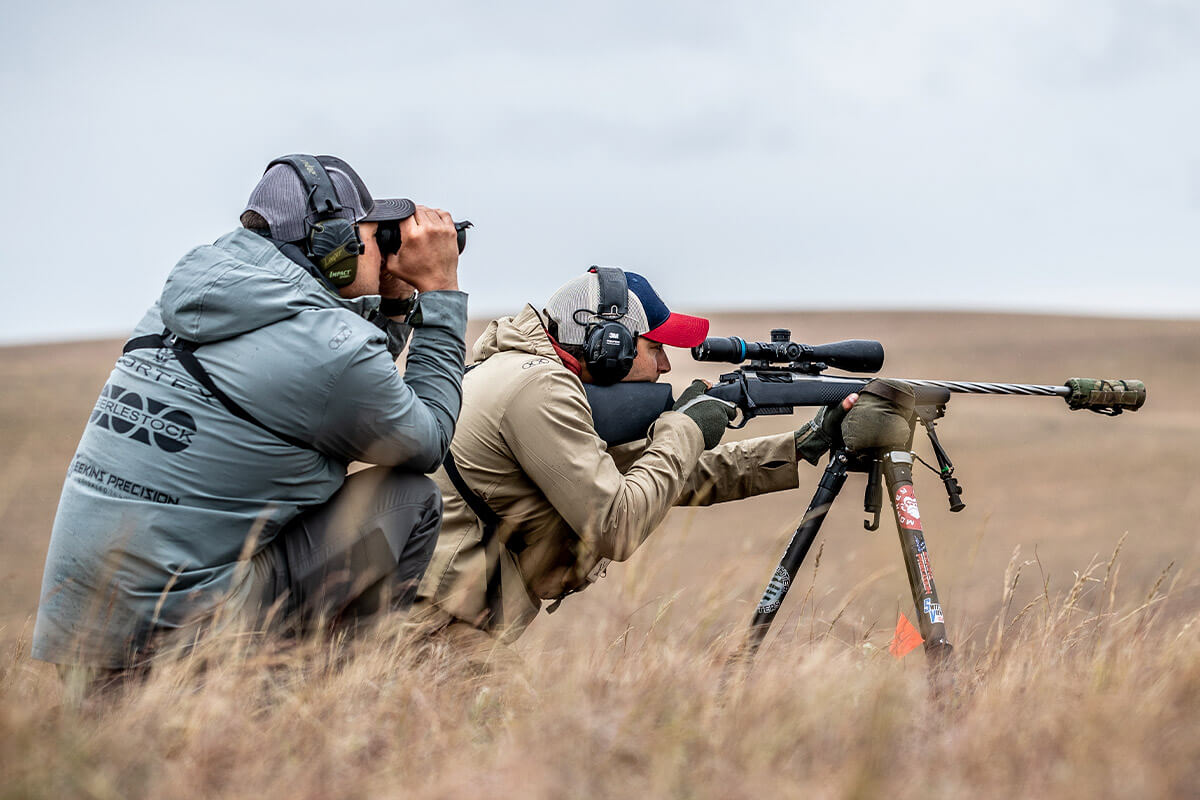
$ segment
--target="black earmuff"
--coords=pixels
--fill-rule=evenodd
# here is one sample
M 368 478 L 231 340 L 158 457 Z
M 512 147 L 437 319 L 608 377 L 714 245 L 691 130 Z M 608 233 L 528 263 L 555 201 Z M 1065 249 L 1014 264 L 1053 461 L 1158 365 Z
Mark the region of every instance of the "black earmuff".
M 584 350 L 584 359 L 594 382 L 599 385 L 609 385 L 617 383 L 628 375 L 636 357 L 636 336 L 620 321 L 627 315 L 628 287 L 624 272 L 617 268 L 592 266 L 589 271 L 597 274 L 599 285 L 599 303 L 585 329 Z
M 359 236 L 357 222 L 339 215 L 344 210 L 337 198 L 336 190 L 322 160 L 328 157 L 316 157 L 305 154 L 295 154 L 277 158 L 268 165 L 268 169 L 278 163 L 292 167 L 303 183 L 310 212 L 305 219 L 305 233 L 306 255 L 335 287 L 341 288 L 354 282 L 357 271 L 357 256 L 364 252 L 364 246 Z

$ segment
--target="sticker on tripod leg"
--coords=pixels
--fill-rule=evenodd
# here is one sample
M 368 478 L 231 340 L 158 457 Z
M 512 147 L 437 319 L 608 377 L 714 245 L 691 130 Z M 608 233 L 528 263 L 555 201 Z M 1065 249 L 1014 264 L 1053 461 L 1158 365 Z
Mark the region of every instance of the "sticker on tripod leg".
M 944 618 L 940 608 L 940 604 L 932 602 L 932 598 L 924 598 L 924 612 L 929 618 L 931 624 L 944 623 Z
M 933 580 L 931 567 L 928 553 L 922 540 L 918 539 L 915 549 L 915 558 L 923 594 L 931 594 L 933 590 Z
M 771 579 L 757 608 L 757 613 L 772 613 L 778 609 L 790 585 L 790 578 L 785 568 L 780 564 Z
M 922 531 L 919 508 L 912 485 L 901 485 L 896 491 L 894 503 L 901 527 L 911 530 Z

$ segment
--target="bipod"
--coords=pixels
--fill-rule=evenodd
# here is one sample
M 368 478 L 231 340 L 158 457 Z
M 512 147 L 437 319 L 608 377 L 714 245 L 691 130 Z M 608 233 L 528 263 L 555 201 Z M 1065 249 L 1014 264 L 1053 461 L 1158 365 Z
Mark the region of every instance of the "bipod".
M 916 419 L 925 429 L 938 463 L 938 468 L 925 464 L 940 477 L 947 492 L 950 512 L 958 513 L 966 507 L 961 498 L 961 488 L 954 474 L 954 467 L 935 430 L 937 420 L 945 416 L 945 402 L 932 405 L 917 405 L 916 410 Z

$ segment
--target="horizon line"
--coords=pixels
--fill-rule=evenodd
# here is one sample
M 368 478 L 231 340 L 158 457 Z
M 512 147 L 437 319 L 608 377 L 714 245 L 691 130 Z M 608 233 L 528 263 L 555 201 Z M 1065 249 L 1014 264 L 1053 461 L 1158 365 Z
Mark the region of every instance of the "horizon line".
M 690 309 L 697 315 L 714 317 L 731 314 L 764 316 L 809 313 L 825 315 L 836 314 L 889 314 L 1054 317 L 1067 318 L 1175 323 L 1200 322 L 1200 310 L 1193 315 L 1181 315 L 1173 313 L 1154 314 L 1142 309 L 1134 311 L 1104 311 L 1073 309 L 1022 309 L 979 307 L 913 307 L 879 306 L 839 307 L 835 306 L 801 307 L 783 307 L 741 306 L 733 305 L 714 311 L 702 308 Z M 0 334 L 0 348 L 43 346 L 92 343 L 128 338 L 133 329 L 123 331 L 101 332 L 80 335 L 76 334 L 52 335 L 9 339 Z M 509 309 L 499 310 L 484 309 L 468 315 L 468 322 L 486 321 L 516 314 L 520 309 Z

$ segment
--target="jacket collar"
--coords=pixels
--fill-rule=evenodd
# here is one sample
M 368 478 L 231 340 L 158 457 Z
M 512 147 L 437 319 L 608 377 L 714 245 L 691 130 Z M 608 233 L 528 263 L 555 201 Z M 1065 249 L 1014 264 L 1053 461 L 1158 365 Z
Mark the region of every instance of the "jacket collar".
M 556 340 L 547 333 L 547 337 L 559 358 L 567 369 L 578 376 L 582 376 L 582 368 L 577 358 L 576 358 L 562 348 Z
M 295 243 L 279 241 L 261 233 L 257 234 L 270 242 L 280 253 L 299 266 L 307 272 L 333 294 L 338 294 L 336 287 L 325 274 L 321 272 Z
M 532 305 L 528 305 L 516 315 L 500 318 L 492 321 L 475 343 L 472 350 L 473 361 L 479 362 L 502 352 L 521 352 L 553 359 L 563 364 L 563 358 L 555 348 L 544 326 L 541 316 Z

